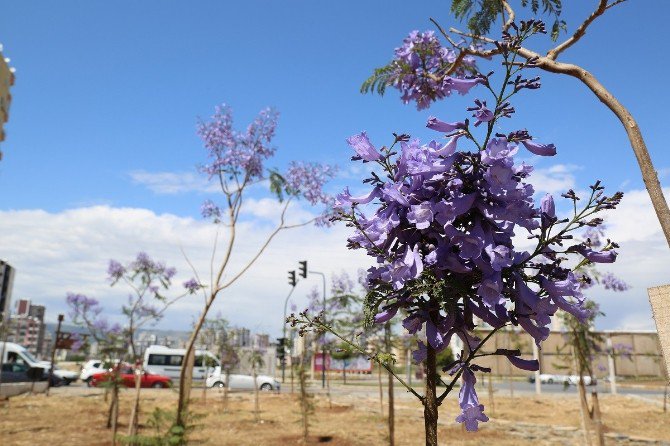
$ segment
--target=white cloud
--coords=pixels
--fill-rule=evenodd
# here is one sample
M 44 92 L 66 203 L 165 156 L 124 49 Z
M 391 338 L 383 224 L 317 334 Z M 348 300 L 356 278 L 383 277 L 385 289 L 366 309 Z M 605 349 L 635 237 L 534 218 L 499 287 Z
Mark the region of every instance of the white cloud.
M 117 312 L 128 291 L 110 287 L 106 281 L 106 268 L 110 257 L 127 262 L 141 250 L 178 268 L 176 288 L 192 274 L 180 251 L 181 245 L 205 282 L 210 283 L 210 260 L 216 228 L 207 222 L 169 214 L 157 214 L 145 209 L 93 206 L 51 213 L 40 210 L 0 211 L 0 255 L 17 269 L 13 299 L 28 298 L 47 306 L 47 319 L 54 320 L 57 313 L 65 311 L 64 298 L 67 291 L 82 292 L 100 299 L 109 312 Z M 297 262 L 304 259 L 310 261 L 310 268 L 328 274 L 345 270 L 354 275 L 359 267 L 367 267 L 371 261 L 362 253 L 345 249 L 349 228 L 339 227 L 326 230 L 310 226 L 281 233 L 243 278 L 220 296 L 212 311 L 221 311 L 231 322 L 276 334 L 281 326 L 283 302 L 288 292 L 287 271 L 297 268 Z M 618 262 L 603 269 L 611 271 L 632 285 L 631 289 L 621 294 L 595 289 L 589 290 L 588 295 L 600 303 L 607 316 L 599 325 L 604 328 L 654 329 L 646 291 L 647 287 L 670 283 L 670 253 L 645 190 L 627 192 L 620 209 L 611 212 L 607 220 L 609 236 L 621 243 Z M 268 219 L 276 216 L 276 204 L 262 200 L 249 200 L 248 213 L 258 219 L 241 222 L 237 235 L 238 246 L 232 258 L 228 279 L 254 254 L 272 228 Z M 174 306 L 160 325 L 185 329 L 190 326 L 200 307 L 202 297 L 189 297 Z M 294 295 L 300 307 L 312 286 L 321 282 L 319 277 L 311 277 L 300 283 Z M 220 228 L 217 258 L 222 257 L 228 230 Z M 291 214 L 294 218 L 309 218 L 310 214 L 297 206 Z M 670 197 L 670 188 L 664 191 Z
M 576 189 L 576 181 L 574 173 L 582 167 L 574 165 L 557 164 L 547 168 L 535 169 L 530 178 L 536 192 L 540 192 L 554 194 L 560 194 L 565 192 L 569 189 Z
M 218 191 L 218 185 L 209 181 L 201 175 L 191 172 L 149 172 L 142 170 L 129 172 L 129 176 L 134 183 L 145 186 L 150 190 L 158 194 L 177 194 L 189 192 L 214 192 Z
M 17 269 L 12 300 L 27 298 L 47 306 L 47 319 L 54 321 L 57 313 L 67 310 L 64 303 L 66 291 L 80 292 L 98 298 L 109 313 L 117 313 L 127 294 L 127 289 L 111 288 L 106 280 L 106 270 L 109 259 L 130 260 L 140 251 L 145 251 L 155 258 L 177 267 L 180 273 L 175 281 L 175 291 L 181 291 L 181 283 L 193 275 L 179 250 L 181 245 L 205 282 L 210 283 L 210 260 L 216 229 L 212 224 L 169 214 L 158 215 L 146 209 L 120 208 L 96 206 L 51 213 L 40 210 L 0 211 L 0 250 L 2 257 Z M 280 330 L 284 298 L 288 292 L 287 271 L 296 268 L 299 260 L 308 259 L 311 268 L 329 274 L 344 269 L 354 274 L 359 266 L 365 266 L 363 255 L 346 250 L 345 243 L 347 228 L 324 229 L 305 227 L 280 233 L 260 259 L 240 281 L 222 293 L 214 308 L 234 323 L 276 333 Z M 230 278 L 254 255 L 272 228 L 267 222 L 244 222 L 239 225 L 236 238 L 238 244 L 225 277 Z M 202 297 L 190 296 L 179 302 L 166 313 L 166 319 L 159 325 L 186 329 L 190 326 L 201 304 Z M 318 282 L 319 277 L 311 277 L 299 285 L 294 295 L 297 303 L 301 306 L 311 285 Z M 227 230 L 221 227 L 216 258 L 221 259 L 227 239 Z

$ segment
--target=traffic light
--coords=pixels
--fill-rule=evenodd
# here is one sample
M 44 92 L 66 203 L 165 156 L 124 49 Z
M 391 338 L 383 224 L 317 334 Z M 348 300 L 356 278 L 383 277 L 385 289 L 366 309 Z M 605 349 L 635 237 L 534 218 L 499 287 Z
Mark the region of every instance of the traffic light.
M 296 275 L 296 271 L 294 270 L 288 272 L 288 281 L 291 286 L 295 287 L 297 283 Z
M 299 268 L 300 276 L 303 278 L 307 278 L 307 261 L 300 261 L 299 264 L 300 265 Z
M 285 344 L 286 338 L 277 338 L 278 344 L 276 348 L 276 355 L 278 358 L 283 360 L 285 356 Z

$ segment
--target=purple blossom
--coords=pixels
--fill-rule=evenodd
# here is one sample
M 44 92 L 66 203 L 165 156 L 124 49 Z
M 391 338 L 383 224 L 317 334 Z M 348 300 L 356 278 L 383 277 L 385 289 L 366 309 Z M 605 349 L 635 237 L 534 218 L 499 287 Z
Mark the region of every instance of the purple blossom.
M 495 114 L 490 110 L 486 106 L 486 101 L 482 101 L 478 100 L 475 100 L 476 107 L 468 108 L 468 111 L 474 111 L 472 116 L 476 118 L 475 127 L 479 126 L 482 123 L 486 123 L 491 121 L 495 118 Z
M 368 162 L 371 161 L 375 161 L 381 158 L 381 155 L 374 147 L 370 142 L 366 132 L 363 132 L 357 135 L 354 135 L 347 139 L 347 142 L 351 148 L 355 151 L 361 159 Z
M 392 69 L 389 84 L 396 88 L 402 93 L 401 98 L 404 103 L 415 102 L 418 110 L 429 107 L 431 102 L 448 96 L 454 91 L 464 94 L 477 84 L 483 82 L 482 78 L 464 79 L 466 71 L 475 67 L 475 59 L 469 56 L 465 57 L 450 76 L 445 76 L 444 72 L 450 68 L 457 58 L 457 54 L 453 49 L 442 46 L 433 31 L 420 32 L 414 30 L 404 40 L 402 46 L 395 49 L 395 57 L 390 65 Z
M 289 192 L 293 195 L 304 197 L 311 205 L 324 204 L 328 205 L 331 204 L 331 197 L 324 192 L 323 188 L 326 182 L 335 176 L 336 169 L 332 166 L 315 163 L 291 162 L 285 176 L 286 181 Z
M 595 251 L 584 245 L 581 245 L 577 247 L 576 246 L 575 251 L 578 252 L 591 262 L 596 263 L 612 263 L 615 261 L 618 254 L 616 251 L 612 250 L 599 251 Z
M 221 216 L 221 209 L 214 203 L 210 200 L 205 200 L 201 206 L 201 214 L 203 218 L 208 219 L 212 219 L 216 223 L 220 222 Z
M 195 278 L 191 278 L 183 283 L 183 287 L 189 292 L 187 293 L 193 294 L 203 287 L 202 286 Z
M 429 129 L 445 133 L 453 132 L 454 130 L 461 129 L 465 128 L 465 122 L 444 122 L 433 116 L 428 118 L 426 126 Z
M 603 285 L 605 289 L 622 292 L 627 290 L 631 287 L 627 283 L 617 277 L 613 273 L 607 272 L 601 277 L 600 281 Z
M 455 418 L 458 423 L 464 423 L 467 431 L 476 431 L 478 428 L 478 422 L 486 422 L 490 419 L 483 413 L 484 407 L 479 402 L 475 387 L 476 382 L 476 378 L 473 372 L 468 368 L 463 368 L 462 381 L 462 385 L 459 394 L 459 403 L 461 410 L 461 414 Z
M 245 132 L 237 132 L 232 127 L 232 111 L 227 105 L 216 107 L 214 114 L 208 122 L 200 122 L 197 127 L 197 132 L 203 141 L 211 159 L 211 163 L 202 167 L 203 171 L 211 176 L 220 175 L 225 176 L 233 174 L 238 174 L 253 179 L 261 177 L 263 170 L 263 162 L 274 154 L 275 150 L 270 144 L 275 132 L 278 117 L 278 113 L 270 109 L 262 110 L 254 121 L 250 124 Z
M 526 139 L 521 141 L 524 146 L 532 153 L 536 155 L 543 156 L 554 156 L 556 153 L 556 147 L 552 144 L 545 144 L 537 143 L 529 139 Z
M 126 270 L 118 261 L 114 260 L 110 260 L 107 272 L 110 280 L 114 281 L 118 280 L 125 274 Z

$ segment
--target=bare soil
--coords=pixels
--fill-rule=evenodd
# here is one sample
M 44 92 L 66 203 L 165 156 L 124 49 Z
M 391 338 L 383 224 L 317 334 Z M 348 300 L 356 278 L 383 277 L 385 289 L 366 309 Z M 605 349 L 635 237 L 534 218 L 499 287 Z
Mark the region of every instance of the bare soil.
M 256 446 L 275 445 L 374 446 L 388 445 L 386 419 L 379 414 L 379 401 L 369 397 L 334 397 L 332 409 L 325 397 L 317 396 L 314 401 L 315 413 L 310 418 L 310 436 L 307 443 L 303 443 L 298 400 L 294 395 L 261 393 L 261 423 L 254 422 L 253 394 L 230 394 L 227 411 L 223 411 L 219 390 L 211 390 L 205 404 L 199 398 L 201 392 L 195 392 L 191 407 L 196 416 L 189 444 L 200 445 Z M 452 399 L 446 400 L 440 410 L 440 445 L 489 445 L 494 443 L 498 446 L 580 445 L 583 440 L 579 427 L 579 408 L 576 396 L 565 395 L 519 396 L 512 398 L 495 395 L 495 410 L 489 403 L 485 391 L 480 396 L 492 421 L 483 424 L 479 432 L 469 433 L 454 421 L 458 411 L 457 402 Z M 111 431 L 105 428 L 107 406 L 100 390 L 57 389 L 50 397 L 40 395 L 16 397 L 0 408 L 0 446 L 63 445 L 74 446 L 111 445 Z M 609 434 L 606 444 L 670 444 L 670 414 L 664 413 L 658 404 L 621 396 L 601 395 L 603 421 Z M 403 400 L 396 402 L 396 445 L 420 445 L 424 443 L 422 409 L 418 402 Z M 142 401 L 142 434 L 151 435 L 156 431 L 148 424 L 153 408 L 173 409 L 178 395 L 172 390 L 145 389 Z M 119 433 L 125 434 L 130 413 L 132 392 L 122 392 Z

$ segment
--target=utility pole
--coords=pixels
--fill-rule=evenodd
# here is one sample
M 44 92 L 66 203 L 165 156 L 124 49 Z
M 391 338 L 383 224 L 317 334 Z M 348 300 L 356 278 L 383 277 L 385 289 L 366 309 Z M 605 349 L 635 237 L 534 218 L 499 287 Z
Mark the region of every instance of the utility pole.
M 291 289 L 286 298 L 284 304 L 283 332 L 283 344 L 282 346 L 284 349 L 283 357 L 281 358 L 282 376 L 282 383 L 286 382 L 285 381 L 285 370 L 286 360 L 285 356 L 286 334 L 287 304 L 295 288 L 297 282 L 295 280 L 295 271 L 289 271 L 289 284 L 292 285 Z M 291 278 L 293 280 L 291 283 Z
M 49 392 L 53 378 L 53 374 L 55 365 L 54 366 L 55 360 L 55 355 L 56 349 L 59 343 L 61 330 L 61 325 L 64 319 L 64 315 L 59 313 L 58 318 L 58 323 L 56 332 L 55 337 L 54 345 L 52 349 L 51 356 L 51 365 L 49 373 L 49 379 L 47 385 L 46 396 L 49 396 Z
M 307 269 L 307 261 L 299 261 L 300 268 L 299 266 L 300 277 L 306 278 L 308 273 L 311 274 L 316 274 L 321 276 L 323 281 L 323 324 L 326 325 L 326 278 L 324 273 Z M 322 388 L 325 388 L 326 376 L 326 354 L 325 337 L 325 333 L 323 334 L 322 353 Z

